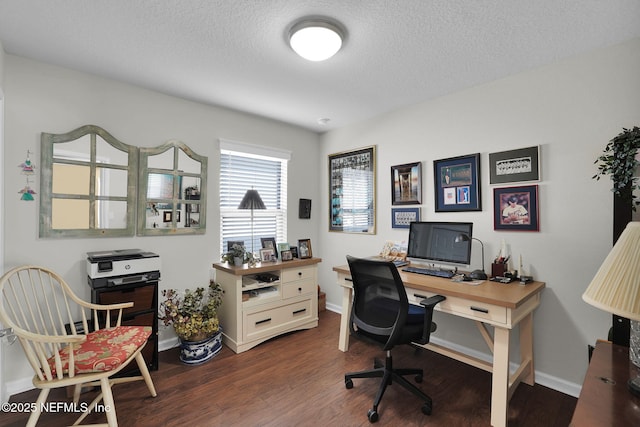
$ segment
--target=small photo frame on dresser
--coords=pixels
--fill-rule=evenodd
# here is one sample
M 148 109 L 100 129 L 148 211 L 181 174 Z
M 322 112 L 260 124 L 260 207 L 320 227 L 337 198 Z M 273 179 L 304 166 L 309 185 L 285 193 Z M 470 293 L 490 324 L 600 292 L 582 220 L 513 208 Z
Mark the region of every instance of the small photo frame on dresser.
M 301 239 L 299 240 L 298 241 L 298 257 L 301 259 L 312 258 L 312 251 L 310 239 Z
M 271 248 L 264 248 L 260 250 L 260 258 L 261 262 L 271 262 L 275 261 L 275 254 L 273 249 Z
M 282 261 L 289 261 L 293 260 L 293 256 L 291 250 L 284 250 L 280 252 Z

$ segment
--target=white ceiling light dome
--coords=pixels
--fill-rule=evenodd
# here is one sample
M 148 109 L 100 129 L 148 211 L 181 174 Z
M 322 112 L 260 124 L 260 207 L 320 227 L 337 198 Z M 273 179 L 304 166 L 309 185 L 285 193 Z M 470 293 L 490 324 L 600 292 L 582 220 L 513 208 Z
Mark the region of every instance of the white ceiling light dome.
M 313 17 L 311 18 L 304 18 L 300 20 L 292 26 L 289 32 L 289 43 L 292 49 L 300 56 L 310 61 L 323 61 L 328 59 L 335 55 L 342 47 L 346 33 L 340 24 L 328 18 L 320 17 Z

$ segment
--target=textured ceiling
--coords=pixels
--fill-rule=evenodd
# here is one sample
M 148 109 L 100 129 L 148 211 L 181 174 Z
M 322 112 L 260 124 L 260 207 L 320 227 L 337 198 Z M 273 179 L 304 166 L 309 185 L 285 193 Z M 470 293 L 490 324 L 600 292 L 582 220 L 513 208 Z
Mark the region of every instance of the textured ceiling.
M 640 0 L 246 0 L 0 0 L 0 39 L 6 52 L 106 77 L 199 102 L 223 106 L 279 120 L 320 132 L 374 117 L 379 114 L 557 61 L 572 55 L 640 37 Z M 287 28 L 296 20 L 309 14 L 333 17 L 347 27 L 348 35 L 342 51 L 326 62 L 313 63 L 296 56 L 286 43 Z M 318 124 L 318 118 L 330 118 L 326 125 Z

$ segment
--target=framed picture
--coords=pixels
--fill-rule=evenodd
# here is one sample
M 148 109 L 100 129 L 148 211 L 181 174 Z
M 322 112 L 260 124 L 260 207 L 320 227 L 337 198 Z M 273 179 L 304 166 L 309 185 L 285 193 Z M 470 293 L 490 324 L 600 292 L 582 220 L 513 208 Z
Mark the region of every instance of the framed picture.
M 500 230 L 523 231 L 539 231 L 538 186 L 536 185 L 527 186 L 498 188 L 494 188 L 494 230 Z
M 310 239 L 300 239 L 302 240 L 298 240 L 298 255 L 300 259 L 311 258 L 312 256 L 312 251 Z
M 392 228 L 409 228 L 411 222 L 420 221 L 420 208 L 392 208 Z
M 283 250 L 285 251 L 281 251 L 281 257 L 282 261 L 289 261 L 293 259 L 293 258 L 292 254 L 290 250 Z
M 421 204 L 421 198 L 422 194 L 421 185 L 421 162 L 407 164 L 394 166 L 391 167 L 391 183 L 392 205 L 398 205 Z
M 163 211 L 163 222 L 165 223 L 172 222 L 172 211 L 170 210 L 166 210 L 168 211 Z
M 262 248 L 268 248 L 273 250 L 274 252 L 275 258 L 278 258 L 278 253 L 276 245 L 275 238 L 261 238 L 261 244 Z
M 262 248 L 260 251 L 260 258 L 261 262 L 270 262 L 275 261 L 276 257 L 275 256 L 274 249 L 270 248 Z
M 334 154 L 329 155 L 329 231 L 357 233 L 375 234 L 375 220 L 376 168 L 375 157 L 376 153 L 375 146 L 371 146 L 353 151 Z
M 282 252 L 285 251 L 290 250 L 290 248 L 289 243 L 277 243 L 277 252 L 280 253 L 280 257 L 282 257 Z
M 243 246 L 244 248 L 244 241 L 229 241 L 231 240 L 227 241 L 227 251 L 230 251 L 233 246 L 236 245 Z
M 301 198 L 300 200 L 299 198 L 299 219 L 310 219 L 311 217 L 311 203 L 312 203 L 311 199 L 305 199 Z
M 525 148 L 494 153 L 489 153 L 490 177 L 490 184 L 498 184 L 515 182 L 536 181 L 540 180 L 540 146 L 533 146 Z
M 480 170 L 480 153 L 470 155 L 462 156 L 434 161 L 435 210 L 437 212 L 474 211 L 481 211 L 481 193 Z
M 293 258 L 298 258 L 298 250 L 297 246 L 290 246 L 290 250 Z

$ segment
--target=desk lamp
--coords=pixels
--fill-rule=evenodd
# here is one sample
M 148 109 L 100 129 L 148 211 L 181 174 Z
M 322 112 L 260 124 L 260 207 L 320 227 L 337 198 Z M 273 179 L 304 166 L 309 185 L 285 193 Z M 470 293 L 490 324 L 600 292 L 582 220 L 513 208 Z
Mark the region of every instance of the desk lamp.
M 251 253 L 253 256 L 254 252 L 254 209 L 267 209 L 259 194 L 257 190 L 250 188 L 245 194 L 238 208 L 244 210 L 251 209 Z
M 625 229 L 604 261 L 582 297 L 584 301 L 602 310 L 631 320 L 630 345 L 630 359 L 635 366 L 640 368 L 640 222 L 629 222 Z M 628 385 L 632 394 L 640 396 L 640 377 L 636 376 L 628 381 Z
M 454 241 L 457 243 L 468 241 L 477 240 L 481 244 L 482 254 L 482 268 L 478 270 L 471 271 L 471 277 L 475 279 L 483 280 L 487 280 L 487 275 L 484 270 L 484 265 L 485 261 L 484 254 L 484 246 L 481 240 L 471 237 L 465 233 L 461 233 L 456 236 Z

